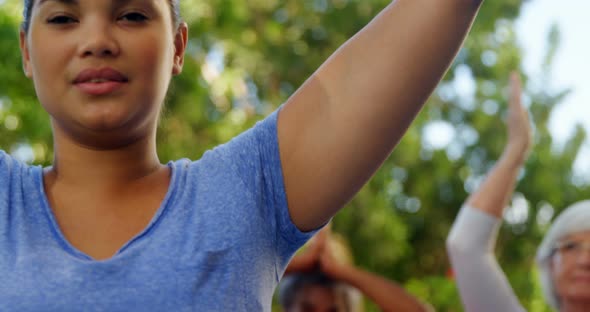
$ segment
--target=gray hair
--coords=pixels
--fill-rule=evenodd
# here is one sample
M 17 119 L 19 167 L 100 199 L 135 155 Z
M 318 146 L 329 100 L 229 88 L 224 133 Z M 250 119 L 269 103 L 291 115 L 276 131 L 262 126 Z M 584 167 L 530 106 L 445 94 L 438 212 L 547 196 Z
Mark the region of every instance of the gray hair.
M 541 282 L 546 300 L 553 308 L 558 309 L 560 304 L 559 298 L 553 283 L 551 268 L 551 259 L 557 243 L 566 236 L 576 233 L 590 230 L 590 200 L 585 200 L 573 204 L 567 208 L 558 216 L 549 229 L 537 251 L 536 259 L 540 272 Z

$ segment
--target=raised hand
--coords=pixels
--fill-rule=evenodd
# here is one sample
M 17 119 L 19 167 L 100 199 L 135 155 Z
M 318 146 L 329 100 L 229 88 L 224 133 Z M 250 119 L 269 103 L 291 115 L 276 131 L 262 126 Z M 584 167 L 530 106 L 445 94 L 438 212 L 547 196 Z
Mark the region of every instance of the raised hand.
M 510 79 L 509 112 L 507 121 L 508 131 L 508 141 L 506 147 L 505 152 L 515 157 L 520 161 L 524 161 L 530 148 L 532 140 L 532 133 L 527 109 L 522 106 L 521 99 L 522 90 L 521 85 L 521 81 L 517 72 L 512 72 Z
M 380 276 L 356 267 L 350 263 L 340 258 L 334 247 L 333 241 L 330 237 L 330 230 L 324 232 L 326 242 L 320 255 L 320 269 L 322 273 L 334 280 L 342 282 L 355 288 L 379 307 L 381 311 L 418 311 L 420 312 L 431 311 L 428 305 L 421 302 L 416 298 L 394 282 Z
M 331 231 L 324 229 L 322 234 L 324 241 L 324 245 L 319 256 L 319 265 L 321 272 L 330 277 L 337 280 L 342 278 L 342 274 L 343 270 L 349 266 L 344 262 L 339 260 L 334 256 L 334 252 L 333 247 L 330 243 L 331 242 L 330 237 Z
M 322 230 L 311 240 L 307 249 L 303 253 L 298 255 L 293 258 L 286 269 L 285 274 L 300 273 L 312 272 L 321 268 L 320 259 L 324 249 L 326 248 L 328 236 L 330 230 L 329 225 Z

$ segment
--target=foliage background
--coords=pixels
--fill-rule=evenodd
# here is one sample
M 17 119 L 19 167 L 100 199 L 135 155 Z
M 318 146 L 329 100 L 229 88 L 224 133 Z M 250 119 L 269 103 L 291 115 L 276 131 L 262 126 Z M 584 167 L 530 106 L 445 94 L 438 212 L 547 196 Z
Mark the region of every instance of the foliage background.
M 454 218 L 464 199 L 478 184 L 500 154 L 505 140 L 504 117 L 506 109 L 505 93 L 509 71 L 520 68 L 522 52 L 516 41 L 514 24 L 522 5 L 522 0 L 487 0 L 464 47 L 443 81 L 402 141 L 377 174 L 334 220 L 334 229 L 348 239 L 357 265 L 397 281 L 440 311 L 462 311 L 444 248 L 444 241 Z M 372 17 L 390 2 L 386 0 L 247 0 L 182 0 L 183 17 L 190 25 L 190 39 L 186 66 L 183 75 L 174 79 L 159 133 L 159 154 L 162 161 L 184 157 L 198 159 L 204 151 L 231 138 L 249 127 L 275 109 L 342 43 L 369 22 Z M 535 128 L 535 146 L 532 154 L 520 177 L 518 189 L 501 232 L 497 250 L 499 259 L 521 301 L 529 311 L 549 311 L 542 299 L 533 264 L 533 255 L 551 219 L 570 203 L 590 197 L 590 188 L 587 180 L 572 171 L 572 165 L 587 135 L 581 126 L 562 147 L 557 147 L 548 129 L 548 121 L 553 110 L 567 94 L 567 90 L 550 89 L 552 60 L 559 43 L 559 30 L 554 28 L 548 39 L 548 48 L 540 77 L 525 77 L 525 81 L 534 80 L 539 87 L 525 89 L 525 102 L 531 111 Z M 52 157 L 51 132 L 47 116 L 37 102 L 32 84 L 22 73 L 18 43 L 18 33 L 22 3 L 18 0 L 0 0 L 0 147 L 23 160 L 43 165 L 49 165 Z M 475 89 L 474 95 L 460 92 L 466 76 Z M 377 311 L 368 302 L 366 311 Z M 452 133 L 450 140 L 444 137 L 444 133 Z

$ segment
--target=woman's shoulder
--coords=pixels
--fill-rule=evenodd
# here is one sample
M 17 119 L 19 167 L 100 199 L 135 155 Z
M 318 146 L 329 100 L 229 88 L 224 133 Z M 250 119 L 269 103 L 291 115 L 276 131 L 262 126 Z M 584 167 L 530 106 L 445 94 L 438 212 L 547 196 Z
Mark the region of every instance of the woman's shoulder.
M 0 203 L 5 196 L 9 196 L 9 190 L 13 190 L 23 185 L 23 182 L 28 179 L 26 178 L 29 166 L 13 157 L 11 155 L 0 149 Z
M 12 176 L 17 175 L 22 175 L 33 167 L 21 161 L 7 153 L 4 150 L 0 149 L 0 182 L 5 184 L 4 178 L 10 175 Z
M 12 166 L 13 166 L 14 160 L 12 157 L 7 154 L 4 150 L 0 149 L 0 172 L 2 172 Z
M 278 147 L 277 126 L 276 128 L 278 109 L 266 117 L 256 122 L 253 126 L 227 141 L 209 149 L 199 158 L 195 160 L 186 158 L 179 159 L 172 162 L 183 169 L 207 168 L 211 170 L 220 169 L 228 169 L 227 164 L 242 165 L 251 165 L 259 163 L 261 157 L 268 157 L 267 153 L 273 155 L 278 153 Z
M 17 160 L 7 153 L 4 150 L 0 149 L 0 168 L 4 167 L 5 166 L 13 166 L 18 164 Z

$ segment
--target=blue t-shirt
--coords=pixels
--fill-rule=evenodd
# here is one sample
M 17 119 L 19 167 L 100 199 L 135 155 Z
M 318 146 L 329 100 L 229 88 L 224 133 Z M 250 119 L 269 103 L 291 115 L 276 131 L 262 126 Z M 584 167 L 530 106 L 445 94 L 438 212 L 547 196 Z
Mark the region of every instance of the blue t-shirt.
M 172 172 L 171 185 L 161 206 L 147 227 L 122 247 L 111 259 L 97 262 L 74 247 L 63 237 L 43 191 L 42 168 L 19 163 L 0 150 L 0 311 L 270 311 L 272 294 L 291 256 L 313 233 L 301 233 L 291 221 L 288 211 L 279 155 L 275 112 L 257 125 L 229 142 L 205 153 L 199 161 L 181 160 L 169 163 Z

